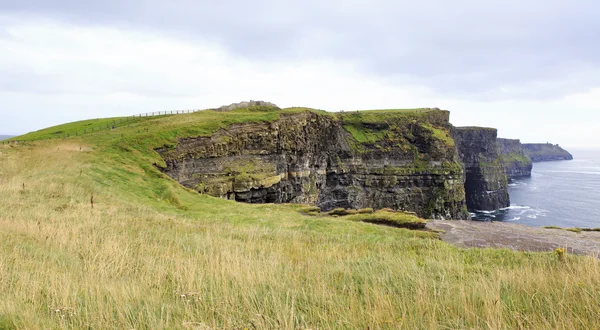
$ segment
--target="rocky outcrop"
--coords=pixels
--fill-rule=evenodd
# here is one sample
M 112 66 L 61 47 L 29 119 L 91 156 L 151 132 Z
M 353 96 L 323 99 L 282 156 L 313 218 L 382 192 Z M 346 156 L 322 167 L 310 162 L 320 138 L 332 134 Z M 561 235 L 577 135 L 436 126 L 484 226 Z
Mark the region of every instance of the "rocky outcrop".
M 416 212 L 420 217 L 443 219 L 468 219 L 469 215 L 466 206 L 463 169 L 459 161 L 453 139 L 450 135 L 449 112 L 431 109 L 412 111 L 370 111 L 333 114 L 309 111 L 280 112 L 279 119 L 269 122 L 252 122 L 236 124 L 220 129 L 210 136 L 180 139 L 174 148 L 162 148 L 157 150 L 166 162 L 163 172 L 188 187 L 209 195 L 248 203 L 300 203 L 316 205 L 325 211 L 337 208 L 388 208 Z M 492 187 L 490 168 L 479 165 L 484 171 L 486 187 Z
M 440 231 L 440 235 L 442 240 L 463 248 L 506 248 L 521 251 L 534 251 L 543 252 L 552 251 L 558 248 L 568 248 L 569 253 L 588 255 L 596 257 L 600 254 L 600 232 L 590 231 L 572 232 L 567 230 L 539 228 L 520 224 L 498 221 L 491 222 L 477 221 L 434 221 L 427 223 L 426 227 L 432 229 Z
M 505 166 L 502 158 L 499 153 L 497 141 L 497 130 L 492 128 L 474 127 L 460 127 L 452 129 L 452 135 L 455 141 L 460 161 L 464 164 L 465 170 L 465 180 L 466 202 L 469 210 L 473 211 L 478 210 L 496 210 L 510 205 L 508 191 L 508 184 Z
M 528 144 L 523 144 L 523 147 L 528 156 L 530 157 L 533 162 L 549 161 L 566 160 L 572 160 L 573 156 L 567 151 L 562 148 L 557 144 L 555 145 L 548 143 L 542 144 L 538 144 L 530 143 Z
M 225 105 L 213 110 L 218 111 L 232 111 L 238 109 L 253 107 L 267 107 L 279 109 L 280 108 L 276 105 L 270 102 L 262 101 L 256 101 L 250 100 L 252 101 L 245 101 L 237 103 L 233 103 L 229 105 Z
M 510 181 L 517 178 L 530 177 L 532 168 L 532 161 L 522 147 L 520 140 L 516 139 L 507 139 L 497 138 L 498 146 L 501 157 L 505 167 L 508 179 Z

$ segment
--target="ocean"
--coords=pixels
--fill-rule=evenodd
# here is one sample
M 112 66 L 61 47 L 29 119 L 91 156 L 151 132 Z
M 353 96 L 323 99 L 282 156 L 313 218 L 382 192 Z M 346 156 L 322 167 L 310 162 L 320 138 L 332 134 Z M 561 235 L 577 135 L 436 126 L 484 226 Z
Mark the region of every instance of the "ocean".
M 477 212 L 474 216 L 474 220 L 497 221 L 505 221 L 538 227 L 545 226 L 592 228 L 600 228 L 600 150 L 585 150 L 569 149 L 575 159 L 570 161 L 540 162 L 534 164 L 531 178 L 518 179 L 509 184 L 511 207 L 493 212 Z

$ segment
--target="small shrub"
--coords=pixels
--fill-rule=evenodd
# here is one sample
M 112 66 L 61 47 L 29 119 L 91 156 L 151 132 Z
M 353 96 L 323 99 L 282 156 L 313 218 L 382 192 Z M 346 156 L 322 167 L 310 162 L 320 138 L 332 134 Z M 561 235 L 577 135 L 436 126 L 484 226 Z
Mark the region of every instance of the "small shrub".
M 565 230 L 570 231 L 576 233 L 580 233 L 581 231 L 581 229 L 576 227 L 574 228 L 568 228 Z

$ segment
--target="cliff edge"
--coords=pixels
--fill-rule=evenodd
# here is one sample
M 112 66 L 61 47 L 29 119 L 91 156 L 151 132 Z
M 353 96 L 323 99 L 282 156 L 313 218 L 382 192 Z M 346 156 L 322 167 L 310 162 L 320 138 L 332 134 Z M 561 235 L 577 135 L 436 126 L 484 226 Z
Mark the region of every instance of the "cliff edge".
M 573 156 L 569 152 L 562 148 L 557 144 L 552 144 L 548 143 L 542 144 L 529 143 L 522 145 L 527 154 L 533 162 L 549 161 L 566 160 L 572 160 Z
M 498 148 L 504 164 L 509 181 L 515 179 L 525 177 L 530 177 L 533 165 L 531 159 L 518 139 L 508 139 L 498 138 Z
M 450 134 L 449 112 L 435 109 L 363 111 L 332 113 L 298 109 L 290 111 L 266 107 L 251 109 L 248 111 L 276 111 L 279 117 L 274 121 L 233 124 L 219 130 L 212 135 L 180 139 L 175 148 L 162 148 L 157 150 L 164 159 L 166 166 L 162 171 L 182 184 L 199 192 L 226 199 L 252 203 L 299 203 L 317 205 L 323 210 L 338 208 L 388 208 L 416 212 L 420 217 L 442 219 L 469 219 L 466 205 L 462 166 L 458 159 L 454 142 Z
M 204 194 L 246 203 L 297 203 L 315 205 L 324 211 L 336 208 L 356 209 L 369 207 L 376 209 L 388 208 L 414 212 L 423 218 L 446 219 L 470 219 L 469 210 L 493 210 L 508 206 L 508 197 L 506 173 L 497 150 L 495 129 L 479 128 L 453 128 L 450 124 L 448 111 L 436 109 L 378 110 L 331 113 L 302 108 L 280 109 L 265 103 L 242 109 L 234 108 L 228 111 L 272 112 L 277 115 L 274 120 L 255 122 L 235 123 L 219 129 L 211 135 L 185 138 L 180 138 L 175 146 L 156 149 L 166 162 L 162 171 L 185 186 Z
M 457 127 L 452 130 L 452 136 L 456 142 L 459 158 L 464 165 L 465 171 L 465 181 L 466 201 L 469 211 L 490 210 L 495 210 L 510 206 L 508 190 L 508 183 L 504 161 L 498 149 L 497 134 L 497 130 L 493 128 L 477 127 Z

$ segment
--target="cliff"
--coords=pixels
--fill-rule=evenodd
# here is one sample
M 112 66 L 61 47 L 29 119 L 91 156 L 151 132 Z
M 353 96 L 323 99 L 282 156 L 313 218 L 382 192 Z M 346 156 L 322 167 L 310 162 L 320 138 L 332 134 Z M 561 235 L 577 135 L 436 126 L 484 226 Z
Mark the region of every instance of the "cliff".
M 510 180 L 523 177 L 530 177 L 533 165 L 532 166 L 532 161 L 524 149 L 519 139 L 504 139 L 498 138 L 497 141 L 500 154 L 505 167 L 508 178 Z
M 528 144 L 523 144 L 523 147 L 528 156 L 530 157 L 533 162 L 549 161 L 564 160 L 572 160 L 573 156 L 567 151 L 562 148 L 557 144 L 555 145 L 548 143 L 542 144 L 538 144 L 530 143 Z
M 494 210 L 509 206 L 508 184 L 505 166 L 499 151 L 497 139 L 497 130 L 492 128 L 474 127 L 457 127 L 452 130 L 452 135 L 455 141 L 460 161 L 464 164 L 465 172 L 465 180 L 466 202 L 469 210 Z
M 389 208 L 416 212 L 420 217 L 443 219 L 468 219 L 469 215 L 466 206 L 463 169 L 458 159 L 454 141 L 450 135 L 449 112 L 436 109 L 349 112 L 336 114 L 309 110 L 283 111 L 263 107 L 255 111 L 278 111 L 278 119 L 266 122 L 252 122 L 233 124 L 218 130 L 213 135 L 179 139 L 175 147 L 156 149 L 166 162 L 163 172 L 188 187 L 209 195 L 248 203 L 302 203 L 316 205 L 323 210 L 338 208 Z

